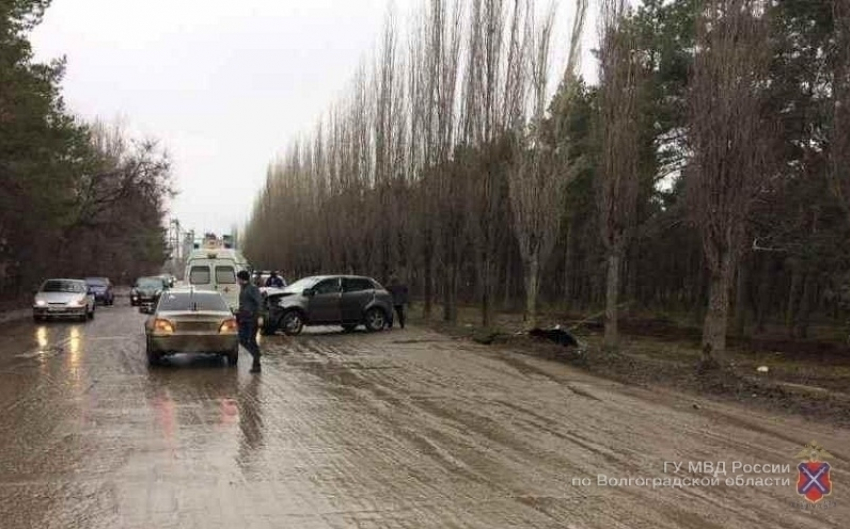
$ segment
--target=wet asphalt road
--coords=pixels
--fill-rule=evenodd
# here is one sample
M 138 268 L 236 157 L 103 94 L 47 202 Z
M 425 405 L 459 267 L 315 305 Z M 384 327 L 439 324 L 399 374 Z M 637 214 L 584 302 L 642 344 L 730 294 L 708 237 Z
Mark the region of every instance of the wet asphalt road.
M 422 329 L 346 335 L 329 328 L 292 338 L 266 338 L 264 373 L 253 377 L 245 351 L 237 368 L 228 368 L 215 357 L 178 357 L 168 366 L 149 369 L 144 358 L 141 314 L 125 305 L 99 308 L 94 322 L 36 324 L 26 320 L 3 324 L 0 345 L 0 528 L 333 528 L 337 527 L 478 528 L 838 528 L 850 517 L 850 432 L 797 420 L 774 418 L 735 407 L 700 401 L 674 393 L 634 388 L 591 377 L 564 365 L 450 339 Z M 815 439 L 831 453 L 833 493 L 814 508 L 804 508 L 795 490 L 797 455 L 804 443 Z M 636 479 L 712 477 L 687 472 L 689 462 L 726 461 L 728 474 L 716 485 L 651 488 Z M 743 476 L 792 480 L 790 486 L 725 485 L 735 462 L 790 465 L 791 473 Z M 600 486 L 598 475 L 635 480 L 631 486 Z M 664 473 L 663 462 L 684 464 L 680 474 Z

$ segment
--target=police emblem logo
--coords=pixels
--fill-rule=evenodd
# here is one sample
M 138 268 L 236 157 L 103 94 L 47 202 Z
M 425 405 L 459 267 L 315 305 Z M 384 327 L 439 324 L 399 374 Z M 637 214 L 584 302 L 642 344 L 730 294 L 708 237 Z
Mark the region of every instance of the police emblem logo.
M 830 474 L 831 466 L 822 459 L 833 457 L 814 441 L 805 446 L 797 456 L 801 461 L 798 466 L 797 492 L 811 503 L 816 503 L 832 493 L 832 483 Z

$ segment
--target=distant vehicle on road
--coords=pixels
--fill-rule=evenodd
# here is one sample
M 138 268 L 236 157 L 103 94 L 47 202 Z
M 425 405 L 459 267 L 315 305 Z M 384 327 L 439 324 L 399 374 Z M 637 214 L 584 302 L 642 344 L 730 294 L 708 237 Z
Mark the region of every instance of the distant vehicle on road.
M 113 286 L 109 278 L 103 277 L 89 277 L 85 279 L 86 284 L 95 296 L 95 301 L 105 305 L 114 305 L 114 297 Z
M 136 306 L 155 303 L 159 295 L 167 288 L 161 276 L 145 276 L 137 279 L 130 291 L 130 300 L 132 306 Z
M 248 262 L 241 253 L 232 249 L 213 248 L 213 249 L 194 250 L 187 260 L 184 276 L 184 281 L 187 286 L 192 286 L 199 290 L 215 291 L 221 294 L 233 312 L 238 308 L 239 290 L 235 275 L 240 271 L 248 268 Z
M 229 365 L 236 365 L 238 361 L 238 330 L 237 321 L 223 297 L 217 292 L 185 287 L 170 290 L 162 294 L 152 314 L 145 322 L 146 344 L 147 359 L 151 365 L 156 364 L 165 356 L 177 353 L 196 352 L 217 354 L 226 357 Z
M 359 325 L 363 324 L 370 331 L 378 331 L 392 323 L 393 314 L 392 297 L 379 283 L 369 277 L 345 275 L 313 276 L 301 279 L 282 289 L 270 288 L 261 289 L 266 299 L 262 334 L 271 334 L 279 330 L 289 335 L 298 335 L 305 325 L 341 325 L 346 332 L 352 331 Z
M 87 287 L 85 280 L 75 279 L 48 279 L 40 287 L 34 296 L 33 307 L 33 317 L 35 321 L 41 321 L 51 318 L 77 318 L 81 321 L 94 318 L 96 302 L 94 293 Z

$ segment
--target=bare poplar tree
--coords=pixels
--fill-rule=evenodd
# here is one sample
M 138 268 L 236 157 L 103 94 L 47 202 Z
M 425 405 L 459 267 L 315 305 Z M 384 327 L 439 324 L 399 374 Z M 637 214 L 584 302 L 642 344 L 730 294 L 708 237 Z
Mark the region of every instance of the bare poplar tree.
M 599 136 L 600 155 L 597 180 L 597 201 L 602 242 L 606 250 L 607 273 L 604 347 L 610 350 L 617 348 L 618 334 L 618 300 L 620 285 L 621 264 L 634 227 L 639 185 L 638 161 L 639 151 L 638 103 L 642 68 L 634 48 L 634 36 L 627 24 L 628 4 L 625 0 L 603 0 L 600 15 L 599 85 L 598 100 L 597 131 Z
M 686 174 L 686 186 L 694 221 L 701 235 L 703 251 L 710 276 L 709 303 L 703 329 L 703 366 L 716 365 L 713 354 L 725 351 L 728 320 L 729 294 L 751 206 L 769 177 L 768 157 L 773 127 L 765 112 L 765 91 L 770 55 L 767 24 L 763 17 L 763 2 L 759 0 L 705 0 L 697 22 L 697 48 L 689 90 L 690 140 L 693 157 Z
M 546 141 L 547 130 L 552 126 L 546 122 L 547 92 L 553 13 L 551 11 L 538 27 L 533 18 L 534 6 L 528 1 L 522 39 L 525 44 L 517 45 L 518 40 L 514 40 L 511 53 L 526 55 L 529 71 L 531 100 L 531 113 L 526 133 L 518 136 L 513 167 L 509 175 L 509 192 L 515 231 L 524 268 L 526 302 L 525 307 L 527 326 L 536 326 L 537 302 L 540 273 L 553 248 L 558 234 L 566 185 L 575 173 L 568 161 L 565 150 Z M 582 23 L 574 24 L 570 42 L 571 48 L 565 83 L 575 82 L 574 71 L 576 53 L 572 47 L 577 47 L 583 27 Z M 587 0 L 577 0 L 576 20 L 583 20 Z M 518 84 L 523 81 L 515 77 L 509 82 Z M 518 68 L 511 75 L 522 74 Z

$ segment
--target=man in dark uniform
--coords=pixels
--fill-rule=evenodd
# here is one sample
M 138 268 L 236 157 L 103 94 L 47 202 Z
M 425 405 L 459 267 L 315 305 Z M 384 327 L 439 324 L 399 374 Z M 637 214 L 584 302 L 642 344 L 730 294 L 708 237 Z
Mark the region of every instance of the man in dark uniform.
M 237 315 L 239 338 L 240 344 L 247 349 L 254 359 L 250 373 L 261 373 L 260 358 L 261 354 L 256 338 L 258 327 L 258 318 L 262 303 L 262 297 L 258 288 L 250 282 L 251 277 L 248 271 L 243 270 L 236 274 L 240 287 L 239 305 Z
M 280 277 L 277 271 L 273 271 L 270 276 L 266 281 L 265 286 L 268 287 L 280 288 L 284 288 L 285 282 L 282 277 Z
M 404 284 L 399 282 L 397 277 L 394 273 L 390 279 L 389 283 L 386 290 L 392 295 L 394 308 L 397 315 L 397 319 L 401 328 L 404 329 L 405 325 L 405 307 L 409 302 L 409 296 L 408 287 Z M 390 329 L 392 326 L 390 323 Z

